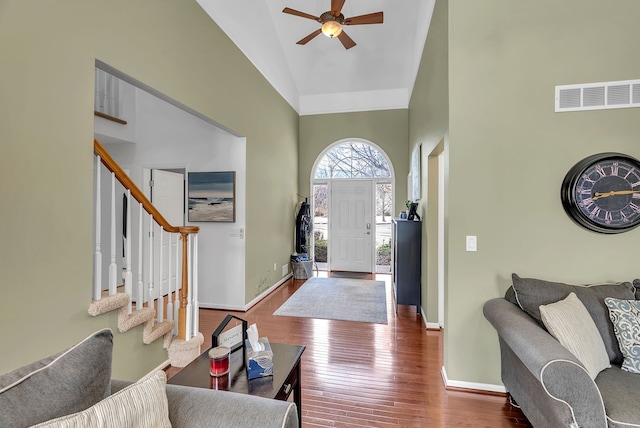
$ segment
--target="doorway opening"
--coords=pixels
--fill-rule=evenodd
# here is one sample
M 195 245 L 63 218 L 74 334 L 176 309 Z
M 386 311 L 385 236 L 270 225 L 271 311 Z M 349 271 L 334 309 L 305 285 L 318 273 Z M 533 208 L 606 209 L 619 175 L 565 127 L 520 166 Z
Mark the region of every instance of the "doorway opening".
M 386 154 L 377 146 L 368 140 L 352 138 L 338 141 L 329 146 L 317 158 L 311 174 L 312 214 L 313 219 L 312 256 L 319 270 L 379 273 L 391 273 L 391 214 L 394 208 L 393 204 L 394 186 L 392 165 Z

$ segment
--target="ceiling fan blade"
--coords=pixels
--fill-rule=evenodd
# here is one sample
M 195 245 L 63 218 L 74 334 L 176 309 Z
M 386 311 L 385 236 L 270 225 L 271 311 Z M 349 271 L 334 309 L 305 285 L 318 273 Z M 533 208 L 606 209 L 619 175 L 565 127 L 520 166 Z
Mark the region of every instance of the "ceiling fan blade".
M 337 37 L 346 49 L 349 49 L 355 46 L 356 44 L 343 30 Z
M 310 34 L 297 42 L 297 44 L 302 45 L 304 45 L 317 36 L 322 32 L 321 28 L 320 28 Z
M 331 13 L 334 17 L 338 17 L 340 14 L 342 9 L 345 2 L 345 0 L 332 0 L 331 3 Z
M 285 7 L 282 12 L 285 13 L 301 17 L 306 18 L 320 22 L 320 18 L 304 12 L 299 11 L 286 7 Z
M 356 16 L 344 19 L 344 25 L 353 25 L 372 24 L 376 24 L 383 23 L 383 11 L 374 13 Z

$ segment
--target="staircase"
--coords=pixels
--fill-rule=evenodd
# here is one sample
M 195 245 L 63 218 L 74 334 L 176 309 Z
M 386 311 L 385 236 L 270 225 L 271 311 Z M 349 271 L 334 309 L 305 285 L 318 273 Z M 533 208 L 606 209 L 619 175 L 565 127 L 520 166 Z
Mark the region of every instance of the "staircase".
M 95 171 L 95 235 L 93 297 L 88 311 L 91 316 L 97 316 L 114 310 L 118 310 L 118 330 L 123 333 L 143 323 L 143 343 L 149 344 L 161 338 L 172 366 L 183 367 L 198 356 L 205 337 L 198 331 L 199 311 L 197 296 L 197 247 L 198 227 L 170 225 L 161 214 L 98 142 L 94 139 Z M 132 225 L 132 210 L 138 221 Z M 102 186 L 102 181 L 109 181 L 108 186 Z M 102 235 L 109 237 L 103 242 Z M 122 198 L 115 197 L 122 193 Z

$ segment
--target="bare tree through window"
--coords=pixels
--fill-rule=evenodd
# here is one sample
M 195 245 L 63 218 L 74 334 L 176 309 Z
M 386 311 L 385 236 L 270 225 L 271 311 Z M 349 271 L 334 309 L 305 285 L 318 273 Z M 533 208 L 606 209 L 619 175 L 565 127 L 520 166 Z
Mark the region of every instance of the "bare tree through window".
M 341 178 L 375 178 L 390 177 L 390 171 L 389 166 L 384 156 L 374 147 L 365 143 L 355 142 L 349 142 L 337 146 L 327 153 L 321 161 L 316 171 L 315 178 L 318 179 Z

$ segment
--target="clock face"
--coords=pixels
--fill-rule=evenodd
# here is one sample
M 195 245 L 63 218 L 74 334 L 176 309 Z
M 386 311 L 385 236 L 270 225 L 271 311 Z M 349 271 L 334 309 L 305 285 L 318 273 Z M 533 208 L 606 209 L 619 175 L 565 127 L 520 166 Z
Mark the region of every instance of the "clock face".
M 632 229 L 640 224 L 640 163 L 635 159 L 625 155 L 614 153 L 604 153 L 589 157 L 579 162 L 569 171 L 562 185 L 561 197 L 565 210 L 576 223 L 590 230 L 602 233 L 619 233 Z

